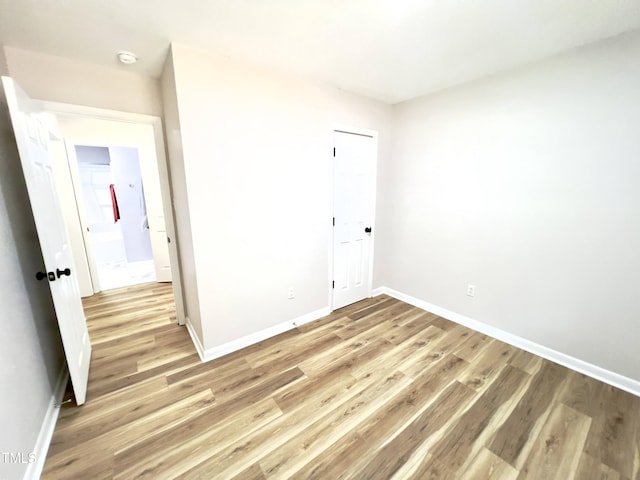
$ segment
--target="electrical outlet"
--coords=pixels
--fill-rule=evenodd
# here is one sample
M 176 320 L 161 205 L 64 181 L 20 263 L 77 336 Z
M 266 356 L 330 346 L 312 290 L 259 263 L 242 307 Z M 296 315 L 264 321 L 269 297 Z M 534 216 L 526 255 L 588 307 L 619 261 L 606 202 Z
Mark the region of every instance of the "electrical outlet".
M 472 297 L 476 296 L 475 295 L 475 285 L 469 284 L 467 286 L 467 296 Z
M 295 294 L 294 287 L 289 287 L 288 292 L 288 299 L 293 299 L 295 298 Z

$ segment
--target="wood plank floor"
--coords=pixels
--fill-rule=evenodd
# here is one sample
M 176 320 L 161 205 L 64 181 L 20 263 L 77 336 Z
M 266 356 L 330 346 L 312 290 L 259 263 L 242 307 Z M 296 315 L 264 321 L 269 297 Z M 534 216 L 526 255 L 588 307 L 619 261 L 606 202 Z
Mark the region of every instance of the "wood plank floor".
M 98 294 L 85 302 L 93 348 L 87 403 L 83 407 L 63 406 L 43 472 L 43 479 L 324 479 L 629 479 L 640 479 L 640 398 L 383 295 L 342 309 L 325 318 L 202 365 L 184 328 L 176 325 L 170 285 L 149 284 Z

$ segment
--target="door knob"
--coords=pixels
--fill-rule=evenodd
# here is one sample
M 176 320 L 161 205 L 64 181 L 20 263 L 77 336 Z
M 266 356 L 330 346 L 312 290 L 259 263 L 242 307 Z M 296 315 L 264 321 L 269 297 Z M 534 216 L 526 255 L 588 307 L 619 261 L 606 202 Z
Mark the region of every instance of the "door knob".
M 40 281 L 46 278 L 48 278 L 50 282 L 51 281 L 55 281 L 56 279 L 54 272 L 37 272 L 36 275 L 36 279 Z
M 56 273 L 58 278 L 59 278 L 64 275 L 69 276 L 70 276 L 71 272 L 72 271 L 68 268 L 63 269 L 65 270 L 56 269 Z
M 370 227 L 366 227 L 365 229 L 365 233 L 370 233 L 372 232 L 372 228 Z

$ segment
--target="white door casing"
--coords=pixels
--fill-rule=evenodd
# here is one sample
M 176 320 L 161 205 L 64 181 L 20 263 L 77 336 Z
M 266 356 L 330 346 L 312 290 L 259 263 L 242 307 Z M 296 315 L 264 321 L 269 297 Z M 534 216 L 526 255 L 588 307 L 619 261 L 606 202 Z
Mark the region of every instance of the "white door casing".
M 333 289 L 332 308 L 336 309 L 368 297 L 371 293 L 371 262 L 373 225 L 375 205 L 376 139 L 373 135 L 366 135 L 338 130 L 334 130 L 333 201 L 334 218 L 333 239 Z
M 177 324 L 185 325 L 186 317 L 183 295 L 180 261 L 178 253 L 178 242 L 174 218 L 175 211 L 171 197 L 171 189 L 169 179 L 168 166 L 165 154 L 164 136 L 161 117 L 109 110 L 91 107 L 45 101 L 40 101 L 41 108 L 46 111 L 55 115 L 59 121 L 66 121 L 75 119 L 71 134 L 67 132 L 68 125 L 63 126 L 62 130 L 68 145 L 72 144 L 74 138 L 81 139 L 84 145 L 92 138 L 96 145 L 104 145 L 102 135 L 105 131 L 105 127 L 96 124 L 105 121 L 122 126 L 126 124 L 134 125 L 137 129 L 141 126 L 149 126 L 152 130 L 152 148 L 155 152 L 162 202 L 162 207 L 171 268 L 171 279 L 176 307 Z M 137 143 L 131 144 L 117 140 L 124 146 L 137 146 Z M 95 138 L 96 131 L 100 131 L 100 138 Z
M 57 194 L 51 152 L 52 148 L 62 149 L 61 140 L 39 118 L 43 113 L 37 109 L 29 97 L 8 77 L 1 77 L 5 92 L 20 158 L 46 270 L 42 281 L 48 282 L 54 305 L 76 400 L 79 405 L 85 403 L 91 354 L 91 348 L 86 321 L 81 301 L 74 263 L 64 219 Z M 52 146 L 53 142 L 61 142 L 56 146 Z M 34 272 L 34 282 L 38 281 Z
M 75 227 L 69 230 L 75 230 L 75 232 L 70 231 L 71 237 L 71 243 L 76 247 L 74 251 L 76 264 L 84 260 L 86 267 L 85 273 L 79 275 L 80 289 L 88 292 L 88 296 L 101 292 L 102 288 L 100 283 L 93 245 L 91 241 L 91 234 L 82 197 L 81 183 L 78 166 L 78 162 L 75 147 L 72 143 L 65 139 L 65 145 L 67 168 L 69 175 L 66 180 L 66 184 L 70 184 L 74 192 L 74 195 L 72 200 L 63 205 L 63 210 L 73 211 L 72 213 L 78 217 L 75 223 Z
M 62 211 L 65 217 L 65 221 L 74 258 L 76 276 L 78 280 L 81 297 L 88 297 L 100 290 L 99 284 L 96 279 L 92 279 L 88 261 L 92 252 L 86 251 L 83 240 L 83 228 L 79 218 L 79 212 L 76 206 L 76 192 L 72 181 L 67 150 L 64 142 L 56 142 L 57 148 L 52 148 L 56 185 Z M 54 120 L 54 117 L 48 117 Z

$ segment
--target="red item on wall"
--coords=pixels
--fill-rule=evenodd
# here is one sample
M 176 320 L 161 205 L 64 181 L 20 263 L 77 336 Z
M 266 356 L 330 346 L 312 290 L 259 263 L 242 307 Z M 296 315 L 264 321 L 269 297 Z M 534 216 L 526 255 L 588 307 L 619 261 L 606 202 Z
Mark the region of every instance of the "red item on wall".
M 120 215 L 117 200 L 115 191 L 114 184 L 111 184 L 109 187 L 111 196 L 113 212 L 114 219 L 114 223 L 116 223 L 120 219 Z

